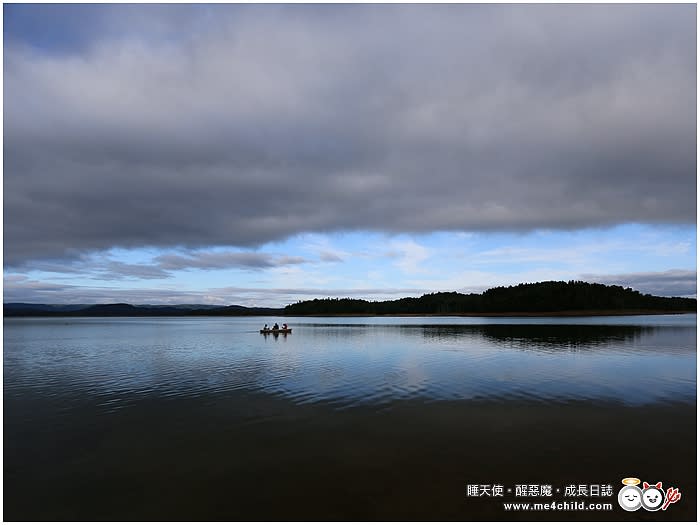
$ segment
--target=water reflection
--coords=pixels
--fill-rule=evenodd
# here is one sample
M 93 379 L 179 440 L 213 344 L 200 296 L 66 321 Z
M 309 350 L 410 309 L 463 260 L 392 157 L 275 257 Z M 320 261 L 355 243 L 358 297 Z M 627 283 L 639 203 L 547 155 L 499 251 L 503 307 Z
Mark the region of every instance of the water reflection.
M 63 324 L 54 321 L 5 323 L 4 388 L 6 398 L 50 396 L 68 403 L 82 395 L 98 395 L 105 410 L 119 410 L 140 397 L 182 398 L 250 391 L 279 395 L 298 403 L 329 403 L 344 407 L 412 399 L 524 399 L 546 403 L 567 400 L 613 400 L 627 404 L 695 400 L 695 326 L 663 326 L 559 324 L 424 325 L 339 323 L 297 325 L 294 334 L 260 334 L 255 320 L 198 319 L 185 321 L 139 319 L 122 322 L 109 321 Z
M 686 343 L 690 327 L 663 327 L 624 325 L 609 326 L 582 325 L 512 325 L 500 324 L 468 326 L 461 325 L 449 326 L 429 326 L 422 328 L 423 337 L 437 343 L 454 338 L 483 339 L 499 347 L 538 352 L 619 351 L 625 349 L 634 353 L 647 352 L 682 353 L 692 353 L 694 349 Z
M 696 476 L 694 463 L 682 460 L 695 454 L 696 323 L 660 320 L 646 325 L 627 320 L 613 325 L 582 323 L 485 323 L 425 320 L 286 321 L 295 326 L 293 335 L 261 336 L 259 319 L 160 319 L 21 320 L 4 322 L 5 511 L 11 519 L 64 520 L 327 520 L 503 519 L 502 508 L 478 507 L 460 494 L 465 481 L 518 483 L 527 480 L 564 484 L 574 481 L 618 483 L 633 458 L 636 471 L 691 488 Z M 657 452 L 660 443 L 673 443 L 676 462 Z M 675 514 L 692 520 L 695 504 L 690 490 L 687 515 Z
M 285 341 L 288 335 L 287 333 L 281 333 L 283 334 L 276 333 L 272 332 L 274 333 L 262 333 L 264 339 L 268 339 L 268 337 L 272 337 L 275 340 L 279 339 L 280 335 Z
M 481 337 L 499 345 L 516 346 L 539 349 L 546 348 L 574 350 L 611 344 L 638 341 L 643 335 L 653 333 L 657 329 L 653 327 L 631 326 L 554 325 L 482 325 L 474 326 L 425 327 L 423 331 L 424 338 L 435 339 L 466 336 L 471 337 Z

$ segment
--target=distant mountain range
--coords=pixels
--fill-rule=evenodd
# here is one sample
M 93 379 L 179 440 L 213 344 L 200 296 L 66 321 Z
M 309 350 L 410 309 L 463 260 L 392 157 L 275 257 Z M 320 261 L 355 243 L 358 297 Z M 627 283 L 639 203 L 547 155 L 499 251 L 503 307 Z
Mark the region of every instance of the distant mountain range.
M 80 317 L 155 316 L 231 316 L 262 315 L 278 316 L 283 314 L 284 308 L 252 308 L 236 305 L 225 306 L 207 305 L 132 305 L 124 303 L 89 305 L 63 305 L 16 303 L 5 303 L 3 313 L 4 317 L 25 317 L 36 316 L 49 317 L 53 316 Z
M 264 308 L 235 305 L 226 306 L 204 305 L 134 305 L 127 304 L 67 305 L 16 303 L 4 303 L 4 317 L 55 316 L 96 317 L 123 316 L 236 316 L 355 315 L 499 315 L 512 314 L 535 315 L 584 315 L 603 314 L 696 312 L 697 302 L 695 298 L 661 297 L 644 294 L 628 288 L 576 281 L 551 281 L 506 287 L 492 288 L 480 294 L 463 294 L 455 292 L 444 292 L 424 295 L 418 298 L 409 297 L 390 301 L 369 301 L 358 299 L 318 299 L 303 301 L 281 308 Z

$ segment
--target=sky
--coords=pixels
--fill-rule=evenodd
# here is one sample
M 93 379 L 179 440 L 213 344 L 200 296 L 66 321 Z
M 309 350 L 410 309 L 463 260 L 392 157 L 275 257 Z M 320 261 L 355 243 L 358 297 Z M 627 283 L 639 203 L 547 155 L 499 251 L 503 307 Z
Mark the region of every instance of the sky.
M 440 291 L 479 292 L 491 287 L 550 280 L 579 280 L 621 285 L 657 295 L 696 296 L 697 189 L 696 10 L 695 4 L 481 5 L 275 5 L 3 4 L 3 232 L 4 302 L 282 305 L 317 297 L 355 297 L 380 300 Z

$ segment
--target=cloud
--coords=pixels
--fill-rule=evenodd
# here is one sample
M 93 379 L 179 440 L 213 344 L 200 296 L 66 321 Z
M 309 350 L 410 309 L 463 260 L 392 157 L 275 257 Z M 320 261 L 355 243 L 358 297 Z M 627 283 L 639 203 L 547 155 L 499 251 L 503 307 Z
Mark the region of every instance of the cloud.
M 417 233 L 435 231 L 525 231 L 538 228 L 567 229 L 630 223 L 696 223 L 696 72 L 695 5 L 581 5 L 171 6 L 71 6 L 72 25 L 41 38 L 31 16 L 9 32 L 4 51 L 4 262 L 10 266 L 33 260 L 68 257 L 119 247 L 253 247 L 306 232 L 369 231 Z M 55 6 L 11 6 L 10 16 L 26 13 L 63 23 L 65 11 Z M 162 261 L 175 266 L 219 263 L 187 259 Z M 69 38 L 72 26 L 89 28 Z
M 674 269 L 665 271 L 631 272 L 622 274 L 582 272 L 575 268 L 559 268 L 551 266 L 547 267 L 524 268 L 503 272 L 496 272 L 477 270 L 467 270 L 447 273 L 426 279 L 413 279 L 407 283 L 417 288 L 435 291 L 457 291 L 461 293 L 479 293 L 497 286 L 511 286 L 523 283 L 530 283 L 556 280 L 560 281 L 581 280 L 588 282 L 629 287 L 642 293 L 660 296 L 696 296 L 696 288 L 697 273 L 695 269 Z
M 277 255 L 261 252 L 214 252 L 181 250 L 175 253 L 167 253 L 153 257 L 149 263 L 129 263 L 117 260 L 110 254 L 84 254 L 74 259 L 40 261 L 16 266 L 13 271 L 24 272 L 35 271 L 68 275 L 79 274 L 93 279 L 106 280 L 135 279 L 165 279 L 171 277 L 175 271 L 198 269 L 203 270 L 220 270 L 237 269 L 248 270 L 281 268 L 303 264 L 309 261 L 302 257 Z
M 281 307 L 302 300 L 325 297 L 349 297 L 380 300 L 421 295 L 425 290 L 413 288 L 279 288 L 226 287 L 212 288 L 197 291 L 179 290 L 168 288 L 127 288 L 112 286 L 82 286 L 41 281 L 14 274 L 5 274 L 4 279 L 4 299 L 6 303 L 15 302 L 70 304 L 92 304 L 125 302 L 133 304 L 202 304 L 220 305 L 239 304 L 247 306 Z
M 129 288 L 118 286 L 89 286 L 59 283 L 28 278 L 22 274 L 4 274 L 4 302 L 21 302 L 74 304 L 127 302 L 133 304 L 213 304 L 217 305 L 240 304 L 247 306 L 278 307 L 308 299 L 330 297 L 348 297 L 375 300 L 386 300 L 404 297 L 415 297 L 435 291 L 458 291 L 462 293 L 480 293 L 496 284 L 485 284 L 464 286 L 464 283 L 492 283 L 498 276 L 480 272 L 472 272 L 453 281 L 417 281 L 415 287 L 392 288 L 388 287 L 369 288 L 365 287 L 345 288 L 323 287 L 276 287 L 266 288 L 244 287 L 221 287 L 198 290 L 187 290 L 158 287 Z M 574 279 L 630 287 L 641 292 L 662 296 L 696 296 L 696 270 L 670 270 L 665 272 L 650 272 L 615 275 L 555 275 L 555 279 L 565 280 Z M 523 274 L 518 276 L 510 276 L 505 283 L 501 277 L 501 286 L 543 280 L 536 276 Z
M 497 264 L 506 261 L 510 264 L 563 263 L 577 267 L 595 265 L 605 256 L 616 254 L 647 259 L 653 257 L 676 258 L 686 256 L 690 253 L 693 245 L 691 241 L 672 241 L 664 240 L 665 233 L 663 232 L 630 237 L 626 237 L 624 233 L 607 240 L 601 236 L 591 239 L 590 234 L 581 239 L 573 237 L 557 241 L 557 246 L 540 246 L 524 243 L 503 245 L 499 247 L 468 254 L 469 260 L 478 264 Z M 547 242 L 552 243 L 552 237 Z
M 228 269 L 232 268 L 255 269 L 261 269 L 292 265 L 302 264 L 309 261 L 301 257 L 293 256 L 274 256 L 266 253 L 248 252 L 197 252 L 185 255 L 173 254 L 167 254 L 156 257 L 155 261 L 161 269 L 170 270 L 199 269 Z
M 133 264 L 116 261 L 109 261 L 101 269 L 99 265 L 90 269 L 96 273 L 95 278 L 109 280 L 125 278 L 140 279 L 161 279 L 169 277 L 170 273 L 159 267 L 147 264 Z
M 676 269 L 660 272 L 643 272 L 614 275 L 603 275 L 585 274 L 580 277 L 587 281 L 633 288 L 643 293 L 661 296 L 678 296 L 682 297 L 689 296 L 695 297 L 697 293 L 697 272 L 693 270 L 685 270 Z
M 324 251 L 319 254 L 319 259 L 324 262 L 343 262 L 344 259 L 339 255 L 337 253 L 326 251 Z
M 80 254 L 74 258 L 54 259 L 42 261 L 34 261 L 29 264 L 23 264 L 12 268 L 16 272 L 36 272 L 60 274 L 72 276 L 78 275 L 95 279 L 105 279 L 109 280 L 122 279 L 159 279 L 168 278 L 171 274 L 162 267 L 154 264 L 146 264 L 128 263 L 114 259 L 108 254 Z
M 420 244 L 412 240 L 396 240 L 389 243 L 390 250 L 386 255 L 390 257 L 396 258 L 395 266 L 399 268 L 404 274 L 415 274 L 424 273 L 427 271 L 420 266 L 425 260 L 429 258 L 431 254 L 431 250 Z

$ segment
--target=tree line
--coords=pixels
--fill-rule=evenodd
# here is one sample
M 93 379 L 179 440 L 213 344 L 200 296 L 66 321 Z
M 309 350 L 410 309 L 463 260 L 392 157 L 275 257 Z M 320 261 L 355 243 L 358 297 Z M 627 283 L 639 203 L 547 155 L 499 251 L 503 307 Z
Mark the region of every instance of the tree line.
M 492 288 L 480 294 L 463 294 L 455 292 L 443 292 L 427 294 L 417 298 L 410 297 L 386 301 L 371 301 L 347 298 L 330 298 L 302 301 L 286 306 L 284 310 L 285 315 L 351 315 L 432 314 L 505 313 L 522 313 L 581 311 L 668 311 L 691 312 L 696 310 L 696 298 L 662 297 L 643 294 L 630 288 L 579 281 L 550 281 L 537 283 L 527 283 L 514 286 Z

